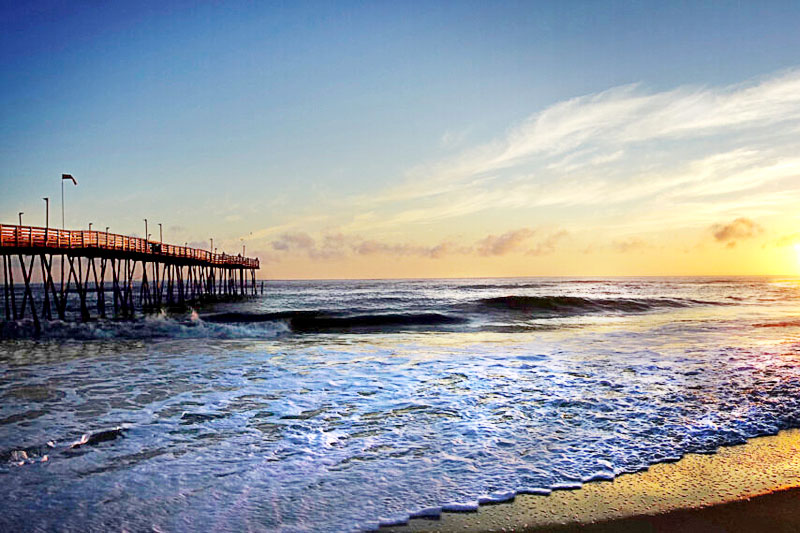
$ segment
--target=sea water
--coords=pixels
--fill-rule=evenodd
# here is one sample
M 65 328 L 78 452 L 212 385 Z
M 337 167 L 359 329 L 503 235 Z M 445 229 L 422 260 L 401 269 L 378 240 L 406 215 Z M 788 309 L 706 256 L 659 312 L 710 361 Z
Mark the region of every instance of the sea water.
M 542 494 L 634 471 L 693 452 L 710 453 L 719 448 L 800 424 L 800 280 L 787 278 L 530 279 L 268 282 L 264 295 L 249 301 L 197 309 L 178 315 L 154 315 L 127 322 L 46 323 L 40 338 L 29 338 L 30 323 L 5 323 L 0 351 L 0 531 L 361 531 L 406 521 L 411 516 L 435 516 L 444 509 L 467 510 L 525 492 Z

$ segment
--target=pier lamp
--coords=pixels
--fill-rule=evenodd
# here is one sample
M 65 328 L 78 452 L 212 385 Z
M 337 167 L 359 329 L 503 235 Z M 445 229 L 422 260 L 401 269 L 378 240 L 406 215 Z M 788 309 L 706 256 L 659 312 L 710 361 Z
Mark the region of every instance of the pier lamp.
M 93 223 L 91 221 L 88 225 L 89 231 L 93 230 L 92 229 L 92 227 Z
M 47 237 L 49 228 L 49 197 L 46 197 L 42 199 L 46 202 L 46 231 L 45 238 L 47 241 Z
M 145 224 L 145 231 L 146 241 L 147 239 L 149 234 L 148 233 L 148 221 L 145 217 L 145 219 L 143 219 Z
M 163 232 L 162 223 L 158 223 L 160 236 L 160 243 L 163 244 Z
M 22 216 L 24 213 L 25 212 L 20 212 L 18 213 L 19 219 L 19 226 L 22 226 Z

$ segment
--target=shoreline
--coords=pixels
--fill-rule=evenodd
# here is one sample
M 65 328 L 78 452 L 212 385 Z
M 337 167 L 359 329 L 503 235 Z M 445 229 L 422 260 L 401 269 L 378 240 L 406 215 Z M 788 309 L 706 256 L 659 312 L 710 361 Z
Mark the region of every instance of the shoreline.
M 800 429 L 789 429 L 772 436 L 756 437 L 743 444 L 720 448 L 715 454 L 689 454 L 676 462 L 655 464 L 645 471 L 621 475 L 612 480 L 586 483 L 580 489 L 555 491 L 547 496 L 522 494 L 509 502 L 482 506 L 475 512 L 461 513 L 443 512 L 439 519 L 411 519 L 407 525 L 381 528 L 380 532 L 473 532 L 496 531 L 556 532 L 585 531 L 599 532 L 668 531 L 754 531 L 768 529 L 772 531 L 800 531 Z

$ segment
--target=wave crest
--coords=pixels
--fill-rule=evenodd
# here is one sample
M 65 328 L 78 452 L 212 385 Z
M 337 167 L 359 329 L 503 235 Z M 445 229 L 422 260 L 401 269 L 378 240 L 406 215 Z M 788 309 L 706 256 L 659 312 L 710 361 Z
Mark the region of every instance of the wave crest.
M 386 329 L 411 328 L 420 328 L 462 324 L 466 323 L 467 319 L 437 312 L 413 313 L 385 313 L 352 315 L 322 311 L 290 311 L 270 313 L 241 313 L 233 312 L 210 315 L 203 318 L 206 322 L 219 323 L 258 323 L 270 321 L 283 321 L 293 332 L 300 333 L 355 331 L 359 332 L 370 331 L 380 331 Z
M 651 311 L 660 308 L 680 308 L 698 305 L 710 305 L 714 302 L 705 302 L 697 300 L 662 298 L 592 298 L 573 296 L 517 296 L 513 295 L 480 299 L 477 303 L 478 308 L 482 310 L 563 316 L 598 312 L 627 313 L 638 313 Z
M 261 324 L 237 324 L 211 323 L 201 319 L 194 312 L 188 317 L 177 317 L 164 314 L 149 315 L 133 320 L 98 320 L 87 322 L 73 322 L 57 320 L 41 322 L 41 333 L 37 336 L 33 321 L 29 319 L 13 321 L 0 324 L 0 338 L 18 339 L 38 337 L 42 339 L 63 340 L 158 339 L 206 338 L 223 339 L 258 338 L 274 338 L 290 331 L 285 323 L 278 321 Z

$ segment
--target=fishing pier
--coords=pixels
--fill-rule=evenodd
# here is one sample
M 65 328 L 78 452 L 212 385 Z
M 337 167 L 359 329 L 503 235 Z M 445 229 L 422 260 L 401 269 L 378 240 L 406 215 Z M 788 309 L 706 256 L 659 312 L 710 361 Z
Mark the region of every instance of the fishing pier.
M 0 224 L 0 254 L 2 258 L 4 321 L 32 318 L 36 332 L 41 331 L 41 321 L 54 319 L 90 321 L 93 317 L 131 318 L 138 314 L 173 307 L 181 307 L 206 301 L 229 300 L 256 294 L 256 271 L 260 268 L 258 259 L 169 244 L 151 240 L 99 231 L 72 230 Z M 40 275 L 41 285 L 32 281 Z M 60 258 L 60 266 L 53 261 L 55 257 Z M 15 268 L 20 278 L 15 281 Z M 16 289 L 19 283 L 22 294 Z

